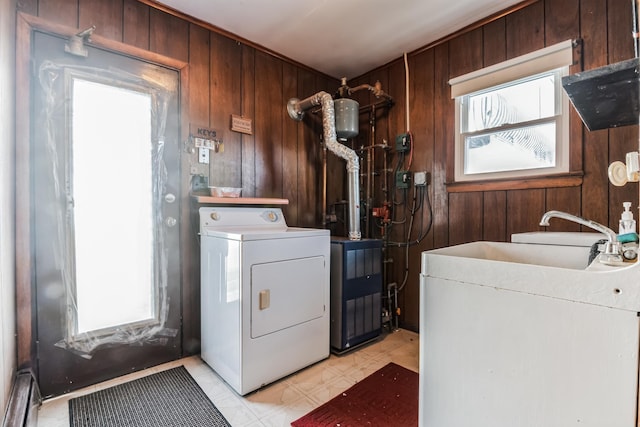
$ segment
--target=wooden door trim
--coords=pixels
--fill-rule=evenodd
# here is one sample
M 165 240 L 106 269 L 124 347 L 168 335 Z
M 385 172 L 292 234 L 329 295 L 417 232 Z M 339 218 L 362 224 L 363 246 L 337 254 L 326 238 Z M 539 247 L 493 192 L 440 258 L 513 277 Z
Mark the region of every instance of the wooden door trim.
M 33 73 L 31 62 L 32 34 L 36 31 L 56 36 L 68 37 L 75 34 L 80 30 L 50 22 L 22 12 L 18 12 L 16 26 L 16 106 L 15 157 L 16 174 L 15 181 L 16 196 L 15 207 L 16 246 L 15 250 L 17 363 L 19 369 L 30 368 L 37 371 L 37 349 L 35 324 L 35 286 L 33 262 L 31 211 L 31 154 L 30 145 L 31 137 L 30 84 Z M 180 98 L 179 102 L 180 120 L 180 140 L 185 141 L 188 136 L 188 63 L 116 41 L 97 35 L 92 35 L 88 45 L 162 66 L 177 71 L 180 77 Z M 184 247 L 184 234 L 181 229 L 181 247 Z M 181 190 L 188 195 L 188 191 L 181 182 Z M 181 271 L 180 276 L 184 276 L 185 272 Z

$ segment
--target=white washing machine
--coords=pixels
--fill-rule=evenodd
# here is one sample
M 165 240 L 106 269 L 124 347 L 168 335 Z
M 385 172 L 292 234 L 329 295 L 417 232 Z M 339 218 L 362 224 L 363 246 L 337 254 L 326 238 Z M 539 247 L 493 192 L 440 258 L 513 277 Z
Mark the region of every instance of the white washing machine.
M 201 264 L 201 357 L 211 367 L 239 394 L 244 395 L 329 356 L 330 342 L 330 322 L 329 309 L 330 287 L 330 235 L 329 230 L 287 227 L 281 208 L 239 207 L 200 207 Z

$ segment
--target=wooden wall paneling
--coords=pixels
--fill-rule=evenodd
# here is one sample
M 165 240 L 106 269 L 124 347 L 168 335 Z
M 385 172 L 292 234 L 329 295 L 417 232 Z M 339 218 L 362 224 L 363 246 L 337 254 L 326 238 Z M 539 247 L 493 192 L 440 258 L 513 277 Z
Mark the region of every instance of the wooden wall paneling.
M 553 1 L 545 0 L 545 45 L 548 46 L 568 40 L 575 40 L 580 38 L 580 0 L 557 0 Z M 570 127 L 570 141 L 573 142 L 570 146 L 570 171 L 583 171 L 583 146 L 582 142 L 583 132 L 583 125 L 579 116 L 573 107 L 570 107 L 569 113 L 570 113 L 569 123 Z M 574 58 L 577 62 L 570 67 L 570 75 L 582 71 L 580 58 L 581 54 L 581 47 L 574 49 Z
M 188 51 L 190 72 L 189 109 L 190 113 L 189 118 L 191 124 L 199 126 L 210 126 L 210 66 L 213 61 L 211 57 L 210 32 L 197 25 L 191 24 L 189 27 Z M 191 156 L 194 161 L 197 162 L 197 153 Z
M 545 189 L 532 189 L 530 190 L 511 190 L 507 192 L 507 202 L 506 227 L 507 239 L 510 239 L 511 235 L 515 233 L 543 230 L 539 225 L 540 219 L 546 210 L 545 205 Z
M 504 17 L 487 24 L 482 27 L 483 35 L 483 66 L 486 67 L 502 62 L 506 60 L 506 44 L 505 31 L 506 21 Z
M 456 194 L 450 193 L 449 198 L 449 208 L 448 212 L 449 228 L 449 245 L 468 242 L 482 239 L 482 221 L 478 220 L 483 216 L 483 199 L 481 193 L 462 193 Z M 483 32 L 482 27 L 453 39 L 449 42 L 450 62 L 450 77 L 459 76 L 483 68 Z M 453 157 L 454 153 L 453 142 L 455 138 L 455 133 L 452 126 L 449 154 Z M 451 110 L 448 115 L 453 115 L 455 111 Z
M 389 203 L 389 208 L 393 210 L 393 195 L 392 190 L 394 187 L 395 177 L 393 171 L 398 158 L 395 149 L 395 140 L 396 136 L 406 131 L 406 93 L 404 61 L 400 60 L 395 62 L 388 67 L 388 80 L 387 87 L 383 89 L 394 99 L 394 104 L 387 111 L 386 119 L 388 140 L 387 141 L 389 148 L 385 150 L 388 164 L 385 171 L 382 165 L 379 170 L 381 175 L 378 180 L 380 189 L 378 201 L 381 205 L 385 202 Z M 382 150 L 378 150 L 376 154 L 383 158 Z M 376 235 L 382 237 L 382 230 L 378 229 Z M 380 139 L 378 143 L 382 142 Z
M 449 43 L 434 47 L 434 123 L 433 138 L 434 144 L 434 155 L 431 190 L 433 211 L 433 248 L 448 246 L 448 194 L 446 188 L 447 178 L 453 176 L 453 171 L 448 170 L 448 158 L 454 154 L 452 150 L 454 139 L 454 111 L 455 105 L 452 99 L 448 81 L 450 77 L 449 72 Z
M 273 108 L 282 110 L 281 119 L 282 123 L 283 135 L 282 141 L 283 145 L 283 197 L 289 200 L 289 204 L 283 207 L 284 214 L 288 223 L 294 224 L 298 224 L 298 195 L 300 191 L 298 184 L 298 154 L 297 125 L 296 121 L 291 119 L 288 114 L 284 112 L 286 108 L 286 104 L 290 98 L 297 97 L 297 70 L 293 65 L 283 63 L 282 104 Z
M 255 134 L 256 130 L 255 115 L 255 48 L 243 44 L 242 49 L 241 82 L 242 92 L 242 115 L 253 120 L 253 134 L 245 134 L 241 136 L 242 146 L 241 169 L 242 173 L 242 191 L 244 196 L 249 197 L 255 197 L 256 184 L 255 155 Z
M 579 0 L 545 0 L 545 18 L 544 23 L 545 45 L 549 46 L 570 39 L 577 39 L 580 35 L 580 28 L 579 13 L 580 9 Z M 547 202 L 547 210 L 554 209 L 569 212 L 575 215 L 581 215 L 581 189 L 577 187 L 564 187 L 562 188 L 548 188 L 546 196 Z M 582 123 L 574 108 L 570 107 L 569 140 L 575 143 L 570 145 L 570 170 L 582 171 L 583 164 L 582 159 Z M 570 73 L 580 72 L 579 63 L 571 67 Z M 581 229 L 572 225 L 571 229 Z M 551 227 L 557 227 L 553 223 Z
M 614 63 L 634 57 L 632 30 L 631 1 L 622 1 L 608 0 L 608 23 L 607 27 L 609 63 Z M 609 130 L 609 163 L 619 160 L 625 162 L 625 156 L 627 152 L 638 151 L 638 126 L 626 126 Z M 623 201 L 632 201 L 635 216 L 638 217 L 638 183 L 628 183 L 622 187 L 611 187 L 609 194 L 609 226 L 617 231 Z
M 603 130 L 590 132 L 584 129 L 584 175 L 582 189 L 582 215 L 586 218 L 599 222 L 603 224 L 608 224 L 609 213 L 607 207 L 608 206 L 610 186 L 608 183 L 608 175 L 607 170 L 609 165 L 608 154 L 608 130 Z
M 544 47 L 544 3 L 541 1 L 526 7 L 506 16 L 507 59 L 509 59 L 535 51 Z
M 506 235 L 506 191 L 491 191 L 483 193 L 482 218 L 482 239 L 493 241 L 510 241 L 510 236 Z M 506 60 L 506 40 L 505 36 L 506 26 L 506 18 L 501 18 L 483 26 L 483 66 L 487 67 L 502 62 Z
M 124 0 L 123 25 L 123 37 L 122 41 L 127 44 L 148 50 L 150 49 L 150 36 L 149 32 L 150 24 L 150 7 L 136 0 Z
M 616 161 L 620 161 L 625 162 L 625 157 L 627 152 L 638 151 L 638 126 L 626 126 L 609 130 L 609 163 Z M 638 183 L 631 182 L 621 187 L 614 186 L 610 186 L 608 206 L 609 204 L 609 225 L 612 229 L 617 230 L 621 212 L 623 211 L 623 207 L 622 202 L 631 200 L 634 213 L 634 217 L 638 218 Z
M 314 169 L 314 173 L 316 192 L 314 205 L 317 224 L 323 225 L 323 221 L 325 221 L 324 228 L 334 229 L 331 225 L 327 223 L 322 216 L 326 208 L 322 206 L 322 188 L 323 184 L 322 173 L 322 166 L 323 146 L 320 141 L 320 136 L 323 131 L 321 121 L 321 114 L 318 114 L 311 129 L 316 129 L 316 136 L 312 138 L 311 146 L 315 147 L 313 155 L 318 156 L 314 163 L 306 166 Z M 347 180 L 346 161 L 327 151 L 327 203 L 331 203 L 332 199 L 329 195 L 341 195 L 340 199 L 346 199 L 348 194 L 347 185 Z M 317 76 L 315 80 L 319 82 L 318 89 L 330 94 L 334 94 L 340 83 L 337 79 L 328 78 L 321 76 Z M 346 228 L 343 227 L 343 231 L 342 235 L 346 236 Z M 334 196 L 333 201 L 339 199 Z M 344 213 L 339 217 L 344 218 Z
M 370 114 L 366 115 L 370 118 L 374 118 L 375 131 L 372 136 L 370 132 L 367 147 L 373 144 L 376 148 L 370 149 L 372 166 L 371 169 L 371 204 L 370 208 L 381 207 L 385 196 L 383 193 L 383 175 L 382 171 L 383 167 L 385 152 L 380 147 L 385 141 L 388 145 L 392 139 L 394 142 L 396 137 L 390 134 L 389 118 L 394 106 L 380 106 L 375 108 L 375 115 Z M 375 85 L 378 80 L 381 83 L 383 91 L 393 97 L 395 95 L 390 92 L 390 85 L 389 68 L 381 68 L 373 71 L 370 75 L 370 81 L 368 84 Z M 380 237 L 379 229 L 377 229 L 375 219 L 370 213 L 370 237 L 375 238 Z M 370 96 L 370 103 L 376 103 L 384 99 Z
M 283 150 L 282 141 L 282 121 L 283 109 L 286 104 L 283 100 L 282 89 L 282 62 L 263 52 L 256 52 L 255 64 L 256 74 L 260 79 L 256 80 L 255 95 L 256 93 L 255 107 L 256 117 L 255 121 L 256 135 L 255 143 L 256 147 L 256 196 L 263 197 L 282 197 L 282 185 L 283 169 L 282 154 Z
M 608 0 L 607 5 L 607 21 L 608 49 L 609 63 L 613 63 L 633 58 L 634 56 L 634 48 L 632 32 L 633 30 L 633 23 L 632 2 L 627 0 Z
M 453 245 L 475 241 L 483 239 L 483 232 L 482 228 L 483 222 L 478 220 L 483 214 L 483 192 L 471 192 L 469 193 L 451 193 L 449 196 L 449 244 Z
M 608 41 L 606 29 L 607 27 L 607 0 L 580 0 L 580 36 L 582 40 L 582 59 L 584 70 L 589 70 L 603 66 L 607 64 Z
M 410 58 L 410 77 L 409 100 L 410 126 L 410 130 L 413 136 L 413 150 L 410 171 L 413 173 L 421 171 L 433 174 L 434 156 L 435 67 L 433 50 L 429 50 Z M 419 301 L 420 291 L 419 282 L 422 251 L 433 248 L 433 233 L 429 231 L 426 237 L 419 243 L 410 247 L 408 254 L 409 258 L 409 265 L 408 278 L 400 298 L 402 313 L 402 322 L 411 328 L 418 329 L 419 317 Z M 425 198 L 432 197 L 431 184 L 418 192 L 412 181 L 407 204 L 410 209 L 414 206 L 412 199 L 416 197 L 416 204 L 423 206 L 414 215 L 410 241 L 415 241 L 421 237 L 426 230 L 431 218 L 431 214 L 428 209 L 430 202 Z M 402 277 L 397 277 L 395 281 L 402 280 Z M 420 195 L 425 196 L 419 200 Z M 406 214 L 410 215 L 409 209 Z
M 109 1 L 97 0 L 78 0 L 79 9 L 78 22 L 78 28 L 83 31 L 93 25 L 96 25 L 95 33 L 107 38 L 118 41 L 122 41 L 123 27 L 123 0 L 113 0 Z M 186 58 L 176 58 L 178 59 L 186 61 Z
M 413 136 L 413 156 L 411 172 L 427 172 L 432 178 L 436 162 L 435 145 L 435 113 L 436 109 L 435 102 L 436 97 L 435 56 L 433 49 L 422 53 L 412 58 L 410 62 L 413 73 L 417 78 L 415 80 L 410 77 L 409 109 L 411 114 L 410 129 Z M 434 194 L 433 179 L 428 179 L 428 185 L 419 191 L 417 203 L 423 207 L 416 213 L 414 221 L 414 230 L 411 241 L 424 236 L 421 242 L 412 248 L 412 259 L 424 250 L 433 248 L 433 229 L 427 230 L 432 219 L 433 212 L 429 208 L 432 204 Z M 419 259 L 416 265 L 420 265 Z
M 572 107 L 570 102 L 569 111 L 569 139 L 570 143 L 569 152 L 569 170 L 572 172 L 577 172 L 584 171 L 584 135 L 586 128 L 576 110 Z M 577 63 L 569 68 L 569 73 L 573 74 L 581 71 L 581 65 Z
M 16 6 L 17 11 L 23 12 L 34 16 L 38 16 L 38 0 L 18 0 Z M 73 15 L 74 19 L 78 15 Z
M 182 169 L 181 174 L 183 182 L 181 231 L 182 235 L 182 286 L 183 322 L 182 326 L 183 350 L 184 355 L 197 354 L 200 350 L 200 334 L 201 330 L 200 317 L 200 251 L 198 233 L 199 218 L 197 205 L 192 205 L 190 196 L 191 184 L 191 166 L 197 164 L 198 153 L 189 153 L 185 148 L 192 147 L 188 139 L 189 123 L 209 127 L 209 58 L 210 52 L 209 31 L 193 24 L 189 24 L 189 94 L 184 104 L 188 104 L 188 115 L 182 119 L 188 122 L 183 124 L 184 147 L 181 158 Z
M 506 191 L 488 191 L 483 193 L 482 231 L 482 239 L 490 241 L 510 241 L 510 237 L 506 233 L 506 214 L 507 210 L 506 201 Z
M 217 152 L 210 150 L 209 185 L 214 186 L 241 188 L 242 184 L 241 170 L 239 166 L 242 160 L 241 134 L 230 130 L 230 122 L 231 114 L 241 114 L 241 74 L 237 71 L 241 68 L 242 60 L 242 47 L 236 41 L 212 32 L 210 38 L 210 114 L 210 127 L 216 130 L 218 138 L 222 139 L 224 149 Z
M 361 206 L 361 215 L 364 216 L 366 208 L 368 209 L 366 202 L 366 182 L 365 176 L 367 169 L 366 158 L 367 160 L 366 152 L 360 151 L 360 149 L 369 145 L 371 140 L 370 117 L 368 113 L 363 113 L 359 115 L 359 134 L 346 144 L 358 151 L 360 159 L 360 169 L 361 175 L 360 184 L 361 200 L 365 201 Z M 351 98 L 358 102 L 361 108 L 371 103 L 373 98 L 368 90 L 359 90 L 352 93 Z M 363 84 L 372 84 L 370 78 L 370 73 L 348 81 L 347 84 L 350 88 L 355 88 Z M 362 228 L 363 235 L 366 236 L 366 232 L 364 222 Z M 334 93 L 335 91 L 329 93 Z
M 188 51 L 189 23 L 181 19 L 155 9 L 151 9 L 149 18 L 150 36 L 149 50 L 177 59 L 184 61 L 188 61 Z M 96 2 L 102 0 L 92 0 Z
M 376 220 L 373 216 L 373 209 L 382 205 L 383 196 L 382 189 L 381 171 L 383 163 L 383 152 L 378 148 L 370 148 L 381 145 L 384 141 L 389 141 L 389 124 L 388 120 L 390 108 L 379 106 L 363 115 L 363 119 L 366 123 L 364 131 L 367 133 L 366 140 L 363 140 L 361 156 L 362 160 L 362 173 L 363 177 L 362 200 L 365 200 L 363 207 L 368 212 L 368 231 L 367 227 L 367 221 L 363 221 L 363 236 L 377 239 L 380 235 L 376 225 Z M 384 92 L 389 93 L 389 77 L 387 68 L 381 68 L 369 73 L 367 84 L 374 86 L 379 81 Z M 377 98 L 368 91 L 363 91 L 369 93 L 366 103 L 361 107 L 370 106 L 383 99 Z M 368 185 L 369 187 L 369 200 L 366 200 Z
M 449 56 L 450 66 L 449 64 L 450 75 L 447 81 L 452 78 L 483 68 L 483 35 L 482 28 L 480 28 L 461 35 L 453 39 L 449 43 Z
M 37 16 L 50 21 L 73 28 L 79 28 L 78 18 L 79 14 L 78 9 L 78 0 L 32 0 L 37 3 Z M 100 30 L 99 34 L 103 35 L 102 30 Z
M 608 130 L 589 131 L 583 126 L 583 165 L 584 175 L 582 189 L 582 215 L 586 218 L 605 224 L 609 224 L 608 199 L 609 187 L 607 175 L 607 169 L 609 164 L 608 155 Z M 601 31 L 607 27 L 607 0 L 581 0 L 580 9 L 580 21 L 582 44 L 582 60 L 584 70 L 591 70 L 607 64 L 607 36 L 606 31 Z M 571 109 L 575 111 L 572 105 Z
M 559 188 L 549 188 L 546 192 L 546 199 L 545 210 L 557 210 L 566 212 L 577 216 L 581 216 L 581 210 L 582 204 L 580 187 L 563 187 Z M 546 230 L 551 231 L 581 231 L 581 226 L 570 221 L 562 220 L 552 220 Z
M 389 131 L 389 136 L 390 140 L 388 142 L 391 146 L 395 146 L 395 136 L 406 129 L 406 76 L 404 62 L 403 60 L 398 60 L 389 65 L 388 72 L 388 87 L 384 89 L 394 98 L 394 104 L 389 110 L 387 120 Z M 409 70 L 419 74 L 414 77 L 419 78 L 420 73 L 415 70 Z M 412 79 L 411 71 L 408 79 Z
M 395 149 L 395 134 L 390 142 L 392 148 L 389 152 L 389 167 L 390 171 L 389 180 L 390 185 L 388 198 L 391 204 L 391 216 L 392 226 L 389 230 L 388 241 L 404 243 L 407 239 L 408 225 L 410 218 L 411 199 L 414 189 L 405 190 L 396 188 L 395 181 L 396 170 L 406 170 L 409 165 L 409 153 L 402 154 Z M 404 278 L 407 256 L 411 254 L 405 247 L 390 246 L 386 249 L 385 258 L 389 261 L 386 265 L 386 279 L 388 283 L 396 283 L 401 286 Z M 411 317 L 407 317 L 407 312 L 412 310 L 407 308 L 407 304 L 416 303 L 417 299 L 412 302 L 407 293 L 414 293 L 408 290 L 409 285 L 405 285 L 404 290 L 398 294 L 398 306 L 401 311 L 400 321 L 404 324 L 412 321 Z M 415 66 L 415 58 L 411 57 L 408 60 L 410 69 L 415 73 L 420 73 Z M 407 131 L 404 120 L 395 131 L 396 135 Z M 416 93 L 411 83 L 409 99 L 415 99 Z M 401 81 L 404 86 L 404 68 L 403 66 Z M 367 79 L 367 84 L 374 84 L 374 82 Z M 403 94 L 406 89 L 402 86 Z M 409 112 L 413 115 L 411 107 Z M 393 96 L 396 94 L 389 93 Z
M 563 41 L 569 39 L 575 39 L 579 37 L 580 29 L 580 0 L 544 0 L 544 24 L 545 46 L 549 46 Z
M 321 205 L 321 189 L 319 185 L 321 172 L 322 147 L 321 143 L 322 135 L 322 116 L 321 112 L 308 111 L 301 122 L 297 122 L 298 138 L 298 185 L 301 190 L 298 201 L 298 225 L 312 227 L 322 222 L 319 213 L 325 209 Z M 318 93 L 321 83 L 317 75 L 301 68 L 298 72 L 298 92 L 296 97 L 301 100 Z M 327 200 L 329 204 L 333 203 L 338 199 L 346 198 L 346 193 L 337 194 L 331 189 L 343 189 L 342 180 L 345 176 L 336 177 L 329 175 L 327 182 L 328 187 Z M 342 168 L 345 168 L 344 162 L 332 153 L 326 152 L 328 163 L 334 162 Z

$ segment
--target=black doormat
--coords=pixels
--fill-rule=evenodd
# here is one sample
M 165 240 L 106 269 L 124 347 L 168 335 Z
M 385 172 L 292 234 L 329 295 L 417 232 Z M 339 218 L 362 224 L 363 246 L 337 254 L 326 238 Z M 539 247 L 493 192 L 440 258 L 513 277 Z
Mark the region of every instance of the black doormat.
M 183 366 L 181 366 L 73 399 L 69 401 L 70 427 L 193 427 L 197 426 L 226 427 L 231 426 Z

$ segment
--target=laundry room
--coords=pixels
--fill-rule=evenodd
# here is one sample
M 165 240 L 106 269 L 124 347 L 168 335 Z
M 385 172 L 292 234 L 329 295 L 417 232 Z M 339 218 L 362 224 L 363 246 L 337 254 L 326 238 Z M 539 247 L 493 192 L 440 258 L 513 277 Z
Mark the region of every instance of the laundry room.
M 279 3 L 130 0 L 0 0 L 0 369 L 0 398 L 6 425 L 81 426 L 82 406 L 72 400 L 111 385 L 184 366 L 228 425 L 312 425 L 316 411 L 389 366 L 408 378 L 396 411 L 411 414 L 407 425 L 465 425 L 465 418 L 446 418 L 445 410 L 462 405 L 485 426 L 513 425 L 522 403 L 555 387 L 576 395 L 571 415 L 544 399 L 537 403 L 550 418 L 524 425 L 561 425 L 573 416 L 585 425 L 636 425 L 638 410 L 638 355 L 635 336 L 640 326 L 617 317 L 605 328 L 598 313 L 578 311 L 586 306 L 637 313 L 625 283 L 636 283 L 637 227 L 639 213 L 638 0 L 508 0 L 408 2 L 390 7 L 382 2 Z M 524 329 L 541 339 L 540 352 L 579 357 L 581 366 L 618 365 L 615 384 L 598 376 L 563 376 L 571 369 L 540 356 Z M 593 283 L 593 298 L 584 290 L 540 294 L 527 277 L 587 284 L 613 266 L 626 270 L 609 280 L 610 290 Z M 567 310 L 522 302 L 542 329 L 539 335 L 517 316 L 520 299 L 504 297 L 513 293 L 573 303 Z M 604 330 L 630 331 L 619 336 L 631 349 L 610 342 L 611 352 L 631 357 L 623 363 L 591 348 L 613 337 Z M 440 294 L 441 281 L 493 293 Z M 614 416 L 605 406 L 615 397 L 626 405 L 617 424 L 597 424 Z M 532 392 L 506 393 L 517 377 L 530 384 Z M 619 386 L 619 395 L 580 394 L 586 390 Z M 506 372 L 481 363 L 493 359 L 500 348 Z M 539 236 L 573 239 L 557 250 Z M 586 332 L 574 323 L 578 317 L 593 319 L 593 328 Z M 555 336 L 547 331 L 563 329 L 550 321 L 556 315 L 569 332 Z M 468 394 L 453 389 L 453 379 L 468 382 Z M 555 372 L 560 385 L 538 372 Z M 526 364 L 540 381 L 519 371 Z M 574 279 L 573 270 L 588 268 L 590 272 Z M 500 399 L 508 409 L 490 407 Z M 386 425 L 382 409 L 376 425 Z M 492 410 L 504 414 L 490 422 Z M 585 347 L 574 343 L 584 333 Z M 449 316 L 460 307 L 465 316 Z M 529 350 L 532 361 L 516 349 Z

